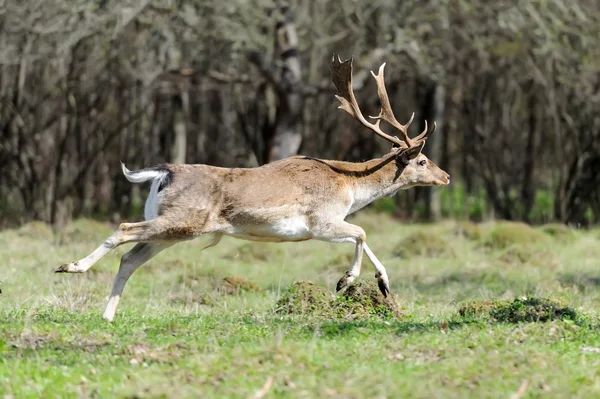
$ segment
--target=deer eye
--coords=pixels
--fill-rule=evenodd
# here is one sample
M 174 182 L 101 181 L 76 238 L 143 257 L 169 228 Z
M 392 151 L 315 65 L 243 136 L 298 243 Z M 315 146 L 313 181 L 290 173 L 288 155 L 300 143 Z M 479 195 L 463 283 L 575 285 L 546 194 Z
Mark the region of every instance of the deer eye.
M 425 166 L 426 164 L 426 160 L 422 160 L 417 163 L 421 166 Z

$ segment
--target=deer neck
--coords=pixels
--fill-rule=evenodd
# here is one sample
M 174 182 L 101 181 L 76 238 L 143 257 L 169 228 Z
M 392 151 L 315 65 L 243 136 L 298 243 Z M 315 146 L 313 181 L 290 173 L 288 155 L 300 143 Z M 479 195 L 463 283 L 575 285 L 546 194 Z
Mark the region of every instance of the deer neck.
M 404 180 L 396 162 L 395 154 L 391 153 L 383 157 L 356 164 L 357 170 L 361 170 L 361 173 L 357 173 L 351 177 L 350 181 L 354 200 L 348 214 L 352 213 L 381 198 L 392 196 L 404 186 L 407 184 Z

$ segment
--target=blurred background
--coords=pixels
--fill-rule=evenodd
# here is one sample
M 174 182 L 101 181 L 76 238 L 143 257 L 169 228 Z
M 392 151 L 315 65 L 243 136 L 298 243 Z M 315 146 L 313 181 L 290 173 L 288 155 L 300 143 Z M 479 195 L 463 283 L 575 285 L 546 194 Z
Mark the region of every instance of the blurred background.
M 420 131 L 425 118 L 439 125 L 424 152 L 453 177 L 450 187 L 408 190 L 373 207 L 404 219 L 427 221 L 442 218 L 479 220 L 502 219 L 539 223 L 554 221 L 580 226 L 597 223 L 600 215 L 600 4 L 596 1 L 529 0 L 525 1 L 429 0 L 414 1 L 302 0 L 285 1 L 251 0 L 135 0 L 0 1 L 0 228 L 40 219 L 59 228 L 78 216 L 114 220 L 139 218 L 148 187 L 130 184 L 121 174 L 120 160 L 133 170 L 165 162 L 205 163 L 222 166 L 255 166 L 298 153 L 323 158 L 358 161 L 384 155 L 391 147 L 339 109 L 329 77 L 329 62 L 334 51 L 344 59 L 354 55 L 354 90 L 365 116 L 379 113 L 375 84 L 369 73 L 386 61 L 386 83 L 397 118 L 404 123 L 416 111 L 412 135 Z

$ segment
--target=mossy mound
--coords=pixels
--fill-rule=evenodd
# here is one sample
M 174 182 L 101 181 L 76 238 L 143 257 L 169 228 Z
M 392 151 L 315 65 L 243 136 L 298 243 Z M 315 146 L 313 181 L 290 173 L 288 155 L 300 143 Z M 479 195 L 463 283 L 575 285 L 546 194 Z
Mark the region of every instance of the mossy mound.
M 575 237 L 575 233 L 573 229 L 572 229 L 566 225 L 557 223 L 550 223 L 545 225 L 541 226 L 540 230 L 546 234 L 552 237 L 556 240 L 563 243 L 567 243 L 572 241 Z
M 577 315 L 575 311 L 561 302 L 553 299 L 530 297 L 517 298 L 512 301 L 504 300 L 495 300 L 473 301 L 467 302 L 461 305 L 458 312 L 461 317 L 479 317 L 503 323 L 538 322 L 544 322 L 552 320 L 575 320 Z
M 379 290 L 377 284 L 373 281 L 358 281 L 348 286 L 337 299 L 328 290 L 311 282 L 303 281 L 294 283 L 288 291 L 277 302 L 275 311 L 279 314 L 296 315 L 304 316 L 308 315 L 331 319 L 355 320 L 360 319 L 379 318 L 383 319 L 398 318 L 402 316 L 399 306 L 391 296 L 384 297 Z
M 51 227 L 47 224 L 43 222 L 38 221 L 34 221 L 26 224 L 17 229 L 17 234 L 22 237 L 30 238 L 38 240 L 52 241 L 54 234 Z
M 527 224 L 519 222 L 502 222 L 496 224 L 488 233 L 483 242 L 486 247 L 497 249 L 506 249 L 513 246 L 528 246 L 536 244 L 549 244 L 549 237 L 544 233 L 533 228 Z
M 461 222 L 457 222 L 453 229 L 453 234 L 460 237 L 463 237 L 469 240 L 474 241 L 480 240 L 482 236 L 482 230 L 479 224 L 466 221 Z
M 262 288 L 253 282 L 241 276 L 232 275 L 224 278 L 220 285 L 217 287 L 217 291 L 224 294 L 233 295 L 238 295 L 245 292 L 260 292 L 264 291 Z
M 338 312 L 338 316 L 344 318 L 365 318 L 373 316 L 383 318 L 399 318 L 403 316 L 400 307 L 391 295 L 384 297 L 375 281 L 368 281 L 360 280 L 348 286 L 342 293 L 342 295 L 333 302 L 333 308 Z
M 572 309 L 566 306 L 561 302 L 553 299 L 529 297 L 521 299 L 515 299 L 512 303 L 501 305 L 490 311 L 490 315 L 495 319 L 500 322 L 518 323 L 519 322 L 543 322 L 551 320 L 564 319 L 576 320 L 576 312 Z
M 396 249 L 392 252 L 395 256 L 403 258 L 424 257 L 438 257 L 442 256 L 447 257 L 454 257 L 455 255 L 452 247 L 444 238 L 431 232 L 417 231 L 404 238 L 398 243 Z
M 330 313 L 331 309 L 330 303 L 333 297 L 327 289 L 309 281 L 301 281 L 293 284 L 287 292 L 283 294 L 281 298 L 277 301 L 275 312 L 279 314 L 298 315 L 324 315 Z
M 483 246 L 491 250 L 499 251 L 499 259 L 507 263 L 518 264 L 533 261 L 547 265 L 550 265 L 556 262 L 551 249 L 552 240 L 548 235 L 524 223 L 516 222 L 501 222 L 493 226 L 488 232 L 482 241 Z

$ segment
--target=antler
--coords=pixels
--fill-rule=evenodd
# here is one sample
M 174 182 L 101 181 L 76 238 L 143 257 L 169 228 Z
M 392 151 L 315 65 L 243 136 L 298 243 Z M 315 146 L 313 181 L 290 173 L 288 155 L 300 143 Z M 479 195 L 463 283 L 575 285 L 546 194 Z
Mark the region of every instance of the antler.
M 360 110 L 352 89 L 352 66 L 353 58 L 342 62 L 338 55 L 334 54 L 330 66 L 332 80 L 337 89 L 336 98 L 342 103 L 339 107 L 354 117 L 378 135 L 399 146 L 405 148 L 419 145 L 421 141 L 426 140 L 429 135 L 435 131 L 435 122 L 431 131 L 428 131 L 427 121 L 425 121 L 425 128 L 417 137 L 411 140 L 408 135 L 408 129 L 414 118 L 414 112 L 408 122 L 403 125 L 397 121 L 391 108 L 384 81 L 384 68 L 386 64 L 382 64 L 377 75 L 370 71 L 376 81 L 381 107 L 380 114 L 376 117 L 369 117 L 377 120 L 375 123 L 371 123 L 366 120 Z M 380 125 L 381 120 L 387 122 L 400 132 L 401 137 L 390 136 L 381 130 Z

